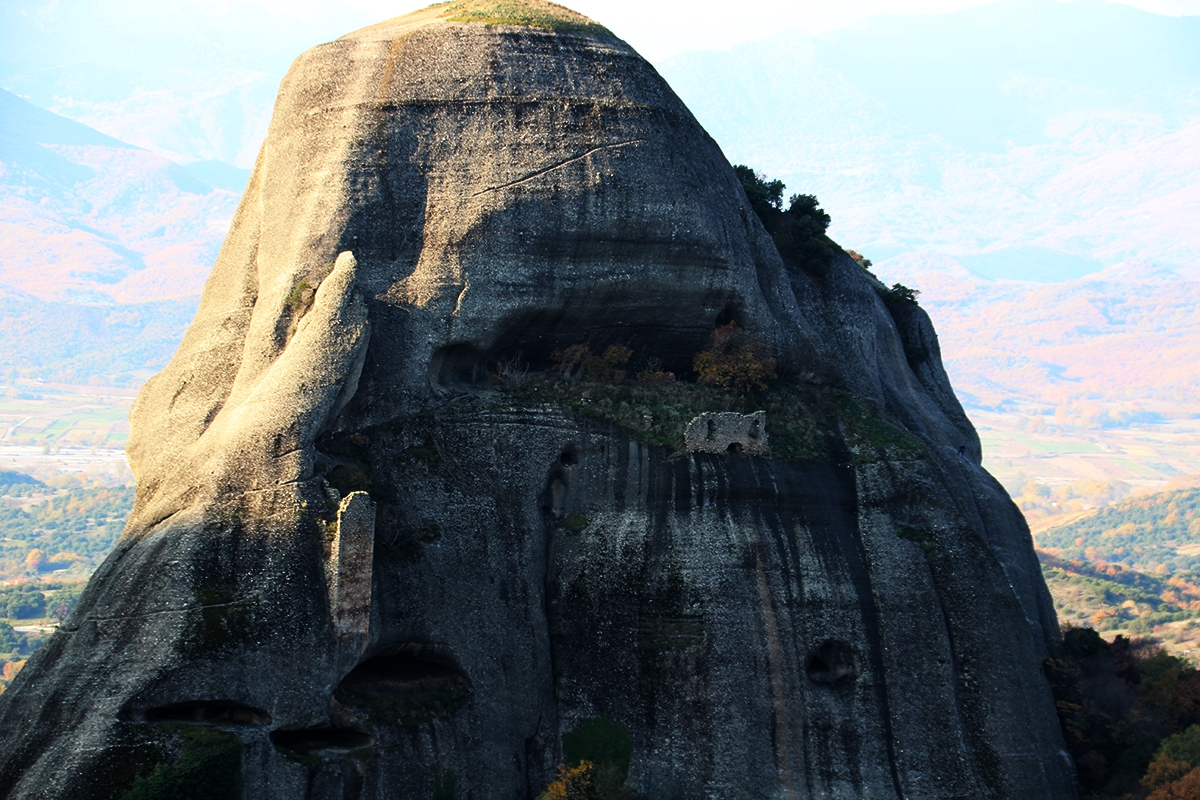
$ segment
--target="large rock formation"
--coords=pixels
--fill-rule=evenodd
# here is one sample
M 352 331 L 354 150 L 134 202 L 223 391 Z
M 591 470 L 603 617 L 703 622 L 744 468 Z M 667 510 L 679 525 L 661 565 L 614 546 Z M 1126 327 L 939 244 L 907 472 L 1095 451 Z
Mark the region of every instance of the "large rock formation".
M 537 796 L 569 753 L 617 752 L 610 762 L 646 797 L 1066 798 L 1076 790 L 1039 660 L 1057 639 L 1056 620 L 1021 515 L 980 465 L 979 441 L 949 387 L 929 319 L 912 303 L 881 300 L 880 285 L 848 257 L 786 267 L 719 149 L 645 60 L 602 28 L 558 7 L 529 0 L 492 11 L 475 2 L 444 5 L 368 28 L 303 54 L 282 84 L 271 129 L 194 323 L 172 364 L 145 387 L 133 411 L 129 456 L 138 479 L 137 504 L 121 542 L 91 581 L 77 609 L 3 695 L 0 794 L 11 797 L 118 798 L 181 795 L 188 780 L 243 782 L 245 798 L 516 798 Z M 733 320 L 774 350 L 779 381 L 736 407 L 693 408 L 723 394 L 682 381 L 657 387 L 548 377 L 556 349 L 630 347 L 629 371 L 652 358 L 684 378 L 715 327 Z M 699 411 L 754 411 L 764 405 L 771 455 L 687 452 L 683 429 Z

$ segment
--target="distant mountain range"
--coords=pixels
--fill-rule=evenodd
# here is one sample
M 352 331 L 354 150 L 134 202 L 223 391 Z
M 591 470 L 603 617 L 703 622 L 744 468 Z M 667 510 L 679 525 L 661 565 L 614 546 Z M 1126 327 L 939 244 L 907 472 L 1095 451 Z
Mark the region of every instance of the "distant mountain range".
M 34 106 L 9 93 L 0 91 L 0 217 L 5 242 L 0 257 L 0 286 L 47 300 L 114 302 L 134 302 L 197 295 L 224 236 L 241 191 L 223 187 L 209 164 L 181 165 Z
M 663 74 L 730 157 L 785 181 L 792 192 L 816 193 L 833 217 L 832 237 L 877 261 L 922 248 L 950 254 L 981 276 L 1066 281 L 1134 257 L 1174 268 L 1200 264 L 1200 87 L 1200 17 L 1166 17 L 1096 0 L 1007 0 L 991 5 L 939 15 L 881 17 L 819 37 L 793 31 L 727 51 L 683 54 L 658 66 Z
M 166 362 L 181 338 L 239 199 L 240 185 L 230 189 L 227 170 L 201 162 L 184 166 L 34 106 L 6 91 L 0 93 L 0 369 L 20 369 L 28 376 L 80 382 L 137 384 Z
M 0 4 L 0 86 L 42 107 L 88 125 L 118 139 L 181 161 L 218 160 L 245 170 L 251 167 L 266 130 L 279 82 L 291 61 L 306 48 L 376 20 L 366 13 L 335 9 L 339 4 L 312 3 L 300 14 L 275 14 L 268 3 L 161 2 L 157 0 L 91 0 L 79 1 L 7 0 Z

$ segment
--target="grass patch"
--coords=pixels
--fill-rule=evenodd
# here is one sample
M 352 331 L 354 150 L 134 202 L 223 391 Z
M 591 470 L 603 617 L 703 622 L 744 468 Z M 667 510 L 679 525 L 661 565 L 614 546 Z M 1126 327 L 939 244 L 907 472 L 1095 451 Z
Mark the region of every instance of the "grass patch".
M 869 463 L 882 460 L 914 460 L 923 458 L 926 453 L 923 443 L 909 432 L 885 419 L 856 398 L 840 392 L 835 399 L 839 406 L 837 414 L 844 426 L 847 444 L 856 450 L 855 463 Z
M 570 533 L 578 534 L 585 530 L 589 524 L 588 520 L 584 515 L 577 513 L 569 513 L 558 522 L 559 528 Z
M 670 449 L 679 454 L 685 453 L 684 434 L 689 423 L 702 412 L 766 412 L 770 457 L 794 460 L 806 460 L 827 456 L 833 443 L 843 437 L 856 452 L 856 461 L 911 460 L 923 457 L 926 451 L 920 440 L 886 420 L 847 393 L 827 385 L 785 379 L 776 381 L 771 388 L 743 396 L 706 385 L 679 381 L 658 386 L 589 381 L 578 378 L 556 379 L 553 375 L 542 373 L 530 375 L 525 387 L 513 395 L 522 399 L 565 404 L 584 414 L 611 422 L 631 432 L 638 441 Z
M 300 321 L 312 306 L 315 301 L 315 295 L 321 282 L 329 275 L 334 266 L 334 262 L 328 262 L 302 276 L 298 281 L 285 299 L 284 306 L 284 314 L 279 322 L 286 323 L 285 341 L 290 340 L 297 329 Z
M 453 22 L 479 22 L 488 25 L 518 25 L 559 32 L 568 31 L 594 33 L 611 36 L 611 31 L 588 18 L 560 5 L 542 0 L 462 0 L 445 4 L 443 18 Z

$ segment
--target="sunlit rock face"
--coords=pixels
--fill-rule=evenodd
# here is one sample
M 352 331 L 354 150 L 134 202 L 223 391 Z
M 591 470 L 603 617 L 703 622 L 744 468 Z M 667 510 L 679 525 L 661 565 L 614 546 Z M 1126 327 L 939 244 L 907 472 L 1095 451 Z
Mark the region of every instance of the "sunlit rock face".
M 916 306 L 887 309 L 872 278 L 847 256 L 807 269 L 786 269 L 720 151 L 645 60 L 601 28 L 556 6 L 529 2 L 541 27 L 471 20 L 479 4 L 444 5 L 362 30 L 300 56 L 281 88 L 272 127 L 191 329 L 172 364 L 146 386 L 134 409 L 129 455 L 138 479 L 138 501 L 121 543 L 92 580 L 78 608 L 0 699 L 0 791 L 11 797 L 113 797 L 181 776 L 189 763 L 242 783 L 245 798 L 533 798 L 553 779 L 570 733 L 597 719 L 629 736 L 627 783 L 647 797 L 1072 797 L 1076 790 L 1038 658 L 1053 648 L 1058 628 L 1024 522 L 1001 488 L 979 467 L 979 441 L 951 391 L 929 320 Z M 579 401 L 504 387 L 504 364 L 541 372 L 569 345 L 624 346 L 684 378 L 714 328 L 732 321 L 773 348 L 781 384 L 810 386 L 817 445 L 798 455 L 776 411 L 763 418 L 770 448 L 712 453 L 670 446 Z

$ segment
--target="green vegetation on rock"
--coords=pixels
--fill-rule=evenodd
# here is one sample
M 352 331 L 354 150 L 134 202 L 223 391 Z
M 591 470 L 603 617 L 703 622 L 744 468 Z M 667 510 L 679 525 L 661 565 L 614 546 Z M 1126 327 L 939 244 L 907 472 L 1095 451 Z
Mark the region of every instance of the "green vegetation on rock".
M 586 759 L 598 765 L 612 765 L 621 773 L 622 779 L 627 776 L 632 755 L 632 744 L 628 731 L 623 725 L 602 717 L 597 717 L 585 721 L 563 738 L 563 746 L 564 758 L 569 765 L 573 766 Z
M 519 25 L 555 31 L 574 31 L 612 35 L 609 30 L 588 18 L 560 5 L 542 0 L 460 0 L 445 4 L 444 19 L 455 22 L 479 22 L 489 25 Z
M 734 170 L 740 181 L 752 208 L 773 240 L 785 264 L 792 268 L 821 275 L 828 267 L 834 254 L 842 250 L 825 234 L 832 220 L 820 206 L 815 195 L 799 194 L 791 196 L 785 210 L 782 195 L 785 185 L 782 181 L 769 179 L 746 165 L 735 165 Z
M 877 289 L 878 294 L 887 306 L 892 309 L 905 305 L 918 305 L 919 290 L 911 288 L 899 283 L 894 283 L 891 288 L 883 289 Z
M 632 756 L 632 740 L 625 726 L 603 717 L 587 719 L 563 738 L 563 752 L 565 763 L 559 770 L 561 793 L 553 783 L 542 797 L 551 800 L 572 800 L 577 797 L 593 800 L 617 800 L 636 797 L 636 793 L 626 785 Z
M 131 788 L 123 795 L 122 800 L 242 800 L 242 744 L 239 737 L 229 732 L 191 725 L 162 726 L 180 739 L 181 749 L 178 757 L 173 764 L 158 764 L 151 775 L 137 777 Z
M 558 527 L 568 532 L 577 534 L 582 532 L 588 527 L 589 523 L 587 519 L 584 515 L 577 513 L 570 513 L 563 517 L 558 523 Z
M 181 650 L 194 655 L 210 654 L 224 647 L 234 645 L 250 636 L 252 616 L 245 603 L 239 601 L 232 588 L 215 584 L 201 584 L 195 588 L 195 607 L 189 609 L 181 641 Z
M 586 415 L 609 421 L 630 431 L 640 441 L 670 449 L 678 453 L 685 453 L 684 436 L 688 424 L 701 413 L 736 411 L 742 413 L 766 410 L 771 457 L 798 460 L 817 458 L 827 455 L 834 442 L 843 437 L 857 463 L 865 463 L 881 459 L 910 460 L 923 457 L 925 448 L 919 440 L 844 391 L 827 385 L 799 379 L 779 379 L 766 391 L 753 391 L 745 396 L 700 383 L 677 381 L 654 386 L 627 383 L 613 384 L 573 378 L 566 380 L 544 373 L 530 375 L 525 388 L 515 393 L 518 398 L 565 404 Z
M 932 559 L 936 554 L 936 545 L 931 541 L 927 533 L 911 526 L 899 523 L 895 527 L 897 536 L 901 538 L 916 543 L 921 549 L 927 559 Z

